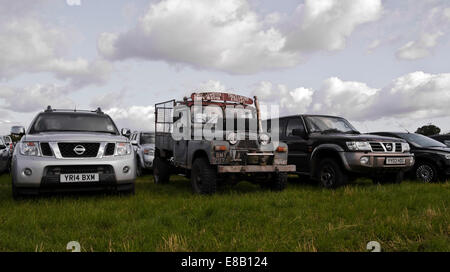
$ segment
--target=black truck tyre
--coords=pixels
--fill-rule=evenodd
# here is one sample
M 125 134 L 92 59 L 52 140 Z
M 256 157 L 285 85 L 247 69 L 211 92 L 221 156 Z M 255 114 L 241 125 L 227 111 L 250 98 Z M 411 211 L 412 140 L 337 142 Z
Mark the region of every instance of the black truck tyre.
M 217 171 L 214 167 L 210 165 L 209 161 L 206 158 L 202 157 L 194 160 L 192 167 L 191 176 L 191 182 L 192 188 L 194 193 L 201 194 L 210 195 L 215 193 L 217 189 Z
M 154 182 L 156 184 L 164 184 L 169 182 L 170 174 L 170 167 L 169 163 L 165 160 L 157 156 L 154 160 L 153 164 L 154 164 L 153 170 Z
M 319 184 L 323 187 L 329 189 L 334 189 L 347 184 L 348 182 L 348 177 L 342 168 L 336 160 L 327 158 L 322 160 L 319 164 L 318 172 L 318 176 Z
M 288 177 L 287 173 L 275 173 L 274 175 L 273 173 L 272 179 L 270 183 L 270 189 L 273 191 L 282 191 L 286 188 L 287 184 L 287 181 Z

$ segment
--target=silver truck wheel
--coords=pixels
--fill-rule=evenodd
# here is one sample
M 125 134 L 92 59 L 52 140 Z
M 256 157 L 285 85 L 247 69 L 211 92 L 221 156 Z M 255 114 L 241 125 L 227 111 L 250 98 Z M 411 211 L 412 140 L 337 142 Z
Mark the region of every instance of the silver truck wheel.
M 217 173 L 215 168 L 211 166 L 206 158 L 199 158 L 194 161 L 192 168 L 191 175 L 191 182 L 192 188 L 194 193 L 203 194 L 215 194 L 217 187 Z
M 277 173 L 273 175 L 270 186 L 272 191 L 282 191 L 286 188 L 287 184 L 287 173 Z

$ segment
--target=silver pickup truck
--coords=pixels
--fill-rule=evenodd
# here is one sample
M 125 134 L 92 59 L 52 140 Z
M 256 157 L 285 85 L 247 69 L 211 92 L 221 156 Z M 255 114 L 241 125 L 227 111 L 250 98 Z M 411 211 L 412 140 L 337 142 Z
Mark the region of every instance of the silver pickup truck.
M 27 132 L 15 148 L 12 160 L 12 189 L 13 197 L 29 194 L 38 194 L 44 192 L 110 190 L 134 193 L 134 183 L 136 176 L 136 165 L 134 151 L 128 138 L 121 135 L 112 119 L 98 108 L 96 111 L 54 110 L 49 107 L 45 111 L 38 114 L 32 122 Z

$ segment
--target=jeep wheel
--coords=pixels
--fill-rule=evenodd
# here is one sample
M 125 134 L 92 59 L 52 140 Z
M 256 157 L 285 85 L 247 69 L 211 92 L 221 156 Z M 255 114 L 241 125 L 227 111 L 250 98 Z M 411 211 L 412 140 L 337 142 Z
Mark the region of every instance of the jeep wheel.
M 421 181 L 425 183 L 429 183 L 436 182 L 438 179 L 438 174 L 435 166 L 429 163 L 421 162 L 416 165 L 415 171 L 416 177 L 416 178 Z
M 324 159 L 319 165 L 318 178 L 321 186 L 328 189 L 332 189 L 337 188 L 344 185 L 348 183 L 348 177 L 337 162 L 332 159 Z
M 277 173 L 273 175 L 270 185 L 270 189 L 273 191 L 282 191 L 286 188 L 287 182 L 287 173 Z
M 217 176 L 216 169 L 210 165 L 209 161 L 205 158 L 199 158 L 194 161 L 192 168 L 191 175 L 191 182 L 194 193 L 203 194 L 215 194 L 217 187 Z
M 156 157 L 154 160 L 153 174 L 154 178 L 154 183 L 157 184 L 163 184 L 168 182 L 170 177 L 170 166 L 166 160 L 159 158 L 161 157 Z

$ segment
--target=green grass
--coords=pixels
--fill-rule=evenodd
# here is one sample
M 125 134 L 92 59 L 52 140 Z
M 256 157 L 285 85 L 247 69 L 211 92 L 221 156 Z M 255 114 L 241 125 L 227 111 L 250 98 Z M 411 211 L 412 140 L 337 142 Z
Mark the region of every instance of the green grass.
M 366 251 L 366 243 L 373 240 L 380 242 L 383 251 L 450 251 L 449 201 L 450 183 L 430 184 L 421 184 L 417 182 L 405 182 L 400 185 L 374 185 L 364 180 L 350 186 L 333 191 L 299 183 L 295 178 L 284 192 L 274 193 L 248 183 L 242 183 L 237 186 L 221 189 L 215 196 L 198 196 L 191 193 L 189 181 L 181 177 L 173 177 L 170 184 L 160 186 L 154 185 L 151 175 L 137 179 L 136 196 L 103 195 L 53 196 L 14 201 L 11 196 L 10 176 L 0 176 L 0 251 L 64 251 L 67 243 L 74 240 L 80 242 L 83 251 Z

